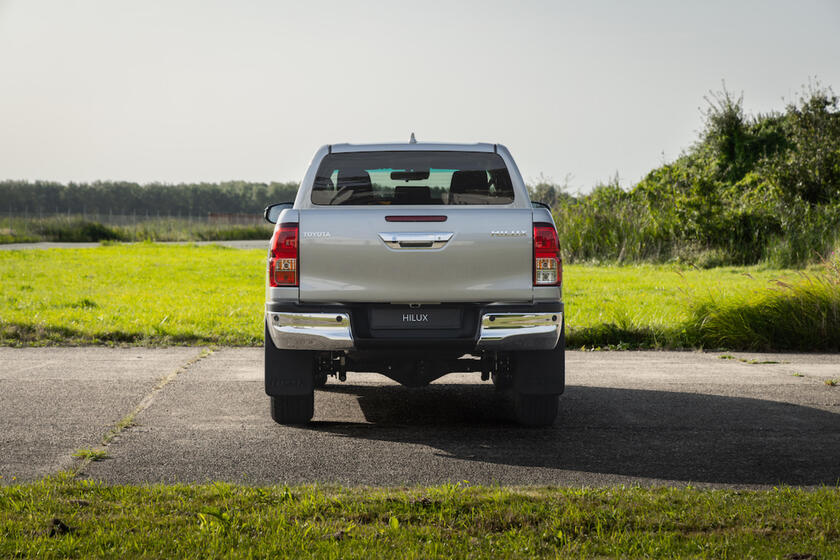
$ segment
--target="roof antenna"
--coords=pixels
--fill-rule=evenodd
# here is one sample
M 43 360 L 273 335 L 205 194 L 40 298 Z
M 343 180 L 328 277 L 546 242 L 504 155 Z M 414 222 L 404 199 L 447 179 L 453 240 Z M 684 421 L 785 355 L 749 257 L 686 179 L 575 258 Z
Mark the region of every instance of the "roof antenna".
M 410 138 L 409 143 L 412 144 L 416 144 L 417 142 L 414 132 L 412 132 Z

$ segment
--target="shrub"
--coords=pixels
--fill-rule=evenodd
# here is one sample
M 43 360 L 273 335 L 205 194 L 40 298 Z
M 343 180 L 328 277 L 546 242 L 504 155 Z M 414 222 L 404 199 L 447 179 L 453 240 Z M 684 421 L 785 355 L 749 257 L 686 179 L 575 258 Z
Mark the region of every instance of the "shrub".
M 45 240 L 63 242 L 94 242 L 108 240 L 113 241 L 124 240 L 125 236 L 117 230 L 99 223 L 81 220 L 76 220 L 64 223 L 52 221 L 43 222 L 36 224 L 36 230 Z
M 615 182 L 597 187 L 587 195 L 557 197 L 554 211 L 564 255 L 568 261 L 680 260 L 703 266 L 726 264 L 742 265 L 764 262 L 780 267 L 799 266 L 814 262 L 840 240 L 840 99 L 829 89 L 811 86 L 796 103 L 789 104 L 784 113 L 749 116 L 743 111 L 741 97 L 736 98 L 726 91 L 709 94 L 704 128 L 697 143 L 672 162 L 653 170 L 631 190 L 625 191 Z M 543 184 L 540 192 L 550 192 Z

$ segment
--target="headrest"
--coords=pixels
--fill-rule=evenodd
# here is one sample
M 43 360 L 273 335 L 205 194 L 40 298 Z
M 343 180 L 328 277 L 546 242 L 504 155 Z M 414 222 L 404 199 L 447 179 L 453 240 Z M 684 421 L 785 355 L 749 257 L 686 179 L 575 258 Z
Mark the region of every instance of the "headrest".
M 450 188 L 450 194 L 470 193 L 483 194 L 489 193 L 489 184 L 487 172 L 483 170 L 463 170 L 461 171 L 455 171 L 452 176 Z
M 358 193 L 372 192 L 372 187 L 370 175 L 365 170 L 347 169 L 341 169 L 338 174 L 337 181 L 337 190 L 348 189 Z
M 334 186 L 332 181 L 330 177 L 316 177 L 313 186 L 312 191 L 330 191 L 334 190 Z
M 394 192 L 394 197 L 393 204 L 431 204 L 431 191 L 429 186 L 418 186 L 414 187 L 408 186 L 396 186 Z

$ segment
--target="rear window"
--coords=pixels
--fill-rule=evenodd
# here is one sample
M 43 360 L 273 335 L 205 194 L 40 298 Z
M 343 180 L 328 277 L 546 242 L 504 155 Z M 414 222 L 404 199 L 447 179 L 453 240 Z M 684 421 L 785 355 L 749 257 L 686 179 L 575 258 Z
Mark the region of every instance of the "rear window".
M 432 151 L 393 151 L 389 152 L 364 152 L 329 154 L 322 161 L 317 172 L 311 195 L 311 203 L 319 205 L 497 205 L 513 203 L 514 197 L 510 176 L 501 157 L 493 153 Z

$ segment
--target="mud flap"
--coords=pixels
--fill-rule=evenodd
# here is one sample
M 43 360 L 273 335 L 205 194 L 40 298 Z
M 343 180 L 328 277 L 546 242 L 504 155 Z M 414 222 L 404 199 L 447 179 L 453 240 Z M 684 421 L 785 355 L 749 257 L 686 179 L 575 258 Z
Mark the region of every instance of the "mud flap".
M 298 350 L 280 350 L 275 347 L 266 324 L 265 329 L 264 353 L 265 391 L 268 396 L 286 396 L 307 395 L 313 393 L 315 386 L 314 370 L 315 362 L 315 352 Z
M 540 351 L 514 352 L 513 368 L 513 388 L 515 392 L 524 395 L 563 394 L 565 386 L 565 331 L 563 322 L 560 339 L 554 350 Z

